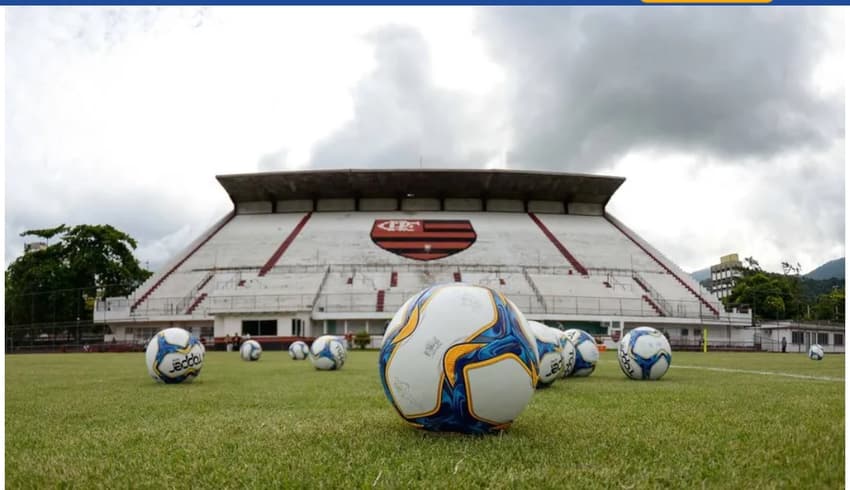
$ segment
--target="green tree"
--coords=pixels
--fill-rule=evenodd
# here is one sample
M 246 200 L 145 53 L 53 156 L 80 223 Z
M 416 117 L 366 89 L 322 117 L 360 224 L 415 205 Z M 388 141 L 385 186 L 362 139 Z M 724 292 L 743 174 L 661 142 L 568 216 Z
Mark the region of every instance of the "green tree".
M 760 270 L 756 271 L 751 269 L 745 273 L 744 277 L 736 284 L 729 296 L 723 299 L 725 306 L 737 306 L 748 305 L 753 311 L 755 316 L 769 320 L 784 319 L 799 313 L 799 289 L 798 282 L 791 278 L 778 274 L 772 274 Z
M 21 236 L 36 236 L 49 239 L 58 236 L 59 240 L 44 249 L 24 254 L 8 266 L 5 275 L 6 324 L 11 325 L 73 322 L 81 320 L 91 322 L 92 303 L 90 298 L 127 295 L 152 274 L 141 267 L 132 252 L 138 245 L 133 238 L 109 225 L 81 225 L 70 228 L 62 225 L 53 229 L 25 231 Z
M 816 320 L 844 321 L 845 303 L 845 288 L 836 288 L 828 294 L 819 295 L 814 306 L 814 316 Z

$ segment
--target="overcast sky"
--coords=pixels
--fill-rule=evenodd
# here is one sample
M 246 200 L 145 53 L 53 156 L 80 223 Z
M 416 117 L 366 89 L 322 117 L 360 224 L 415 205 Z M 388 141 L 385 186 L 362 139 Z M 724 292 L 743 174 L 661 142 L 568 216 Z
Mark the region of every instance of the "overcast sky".
M 5 265 L 23 253 L 23 229 L 108 222 L 139 240 L 138 257 L 155 269 L 233 207 L 214 177 L 219 174 L 306 168 L 395 168 L 426 167 L 526 169 L 594 173 L 627 177 L 607 208 L 688 271 L 708 266 L 728 252 L 757 257 L 765 268 L 779 271 L 781 260 L 800 261 L 805 272 L 845 253 L 844 12 L 826 9 L 768 8 L 245 8 L 15 8 L 6 10 L 5 73 Z

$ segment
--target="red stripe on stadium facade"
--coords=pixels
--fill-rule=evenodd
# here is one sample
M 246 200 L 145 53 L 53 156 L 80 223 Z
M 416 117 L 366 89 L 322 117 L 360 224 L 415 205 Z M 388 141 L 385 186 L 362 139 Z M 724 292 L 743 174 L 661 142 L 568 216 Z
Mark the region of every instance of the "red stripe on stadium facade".
M 386 251 L 414 260 L 427 261 L 443 258 L 462 251 L 470 247 L 478 237 L 471 223 L 467 220 L 375 220 L 370 235 L 374 243 Z

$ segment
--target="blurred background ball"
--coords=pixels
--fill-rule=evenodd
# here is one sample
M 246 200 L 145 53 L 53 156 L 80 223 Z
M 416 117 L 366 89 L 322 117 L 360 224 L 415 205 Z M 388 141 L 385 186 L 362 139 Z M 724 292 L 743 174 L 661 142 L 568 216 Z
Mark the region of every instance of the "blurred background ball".
M 343 344 L 336 336 L 330 335 L 325 335 L 317 338 L 310 347 L 309 356 L 314 367 L 319 370 L 337 370 L 343 367 L 346 357 L 346 350 Z
M 262 347 L 257 341 L 253 340 L 248 340 L 243 342 L 240 348 L 240 354 L 241 358 L 245 361 L 258 361 L 262 353 Z
M 579 329 L 570 329 L 565 332 L 567 337 L 574 346 L 576 353 L 575 365 L 572 371 L 567 375 L 575 377 L 583 377 L 590 376 L 594 371 L 599 358 L 599 352 L 595 340 L 591 335 L 584 331 Z
M 288 350 L 290 357 L 294 360 L 303 360 L 308 358 L 309 352 L 309 348 L 305 342 L 301 341 L 295 341 L 290 345 Z

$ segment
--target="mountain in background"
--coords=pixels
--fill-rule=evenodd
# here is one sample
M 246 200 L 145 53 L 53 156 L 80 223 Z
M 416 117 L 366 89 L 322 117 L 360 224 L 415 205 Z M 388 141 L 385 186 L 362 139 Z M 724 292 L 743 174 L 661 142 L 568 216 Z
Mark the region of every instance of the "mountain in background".
M 835 278 L 844 279 L 845 275 L 845 257 L 833 260 L 824 264 L 810 272 L 803 276 L 810 279 L 821 280 Z
M 692 278 L 701 283 L 701 282 L 710 278 L 710 267 L 706 267 L 706 268 L 691 272 L 690 274 Z

